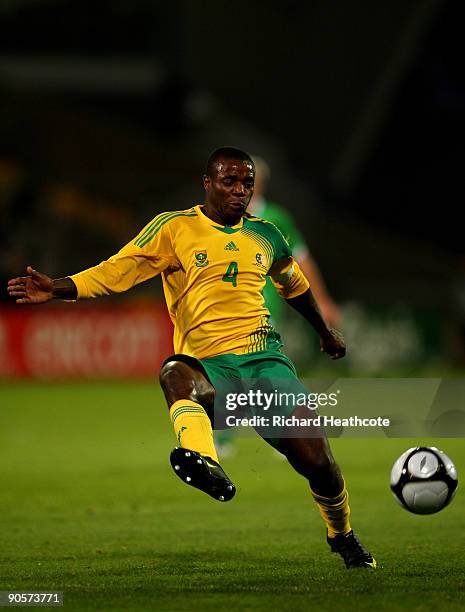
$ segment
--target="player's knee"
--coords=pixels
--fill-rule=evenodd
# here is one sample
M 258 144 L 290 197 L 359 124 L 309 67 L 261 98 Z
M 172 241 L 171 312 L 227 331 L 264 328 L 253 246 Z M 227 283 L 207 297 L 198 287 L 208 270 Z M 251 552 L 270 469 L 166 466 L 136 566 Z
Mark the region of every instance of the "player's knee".
M 316 439 L 288 439 L 284 449 L 285 454 L 290 462 L 299 473 L 307 477 L 311 474 L 326 474 L 331 473 L 335 465 L 333 457 L 326 444 L 320 442 Z
M 313 470 L 321 472 L 331 471 L 335 463 L 335 462 L 329 447 L 325 438 L 309 438 L 306 448 L 307 452 L 307 459 Z
M 308 459 L 308 465 L 312 472 L 325 473 L 331 472 L 335 464 L 333 457 L 327 453 L 323 450 L 316 453 L 310 453 Z
M 211 384 L 207 384 L 202 386 L 198 391 L 197 395 L 199 403 L 204 406 L 213 407 L 215 398 L 215 389 Z
M 175 401 L 182 399 L 187 399 L 198 403 L 208 410 L 213 409 L 215 394 L 214 388 L 211 384 L 201 372 L 194 369 L 188 364 L 183 361 L 177 360 L 173 360 L 164 364 L 159 375 L 160 384 L 167 400 L 168 405 L 172 405 Z
M 176 374 L 178 370 L 178 362 L 170 361 L 172 362 L 165 363 L 162 367 L 159 373 L 159 382 L 163 388 L 167 387 L 172 379 Z
M 189 399 L 196 400 L 192 396 L 196 395 L 195 390 L 195 382 L 192 376 L 190 376 L 190 369 L 188 365 L 180 361 L 171 361 L 164 364 L 160 371 L 159 378 L 160 384 L 165 394 L 180 393 L 182 399 Z

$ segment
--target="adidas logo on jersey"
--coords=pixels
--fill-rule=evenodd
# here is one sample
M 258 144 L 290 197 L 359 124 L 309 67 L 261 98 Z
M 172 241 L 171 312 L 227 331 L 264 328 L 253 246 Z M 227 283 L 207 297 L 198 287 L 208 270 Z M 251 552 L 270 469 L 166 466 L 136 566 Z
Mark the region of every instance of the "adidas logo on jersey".
M 235 251 L 239 251 L 239 250 L 233 241 L 231 241 L 225 246 L 225 250 Z

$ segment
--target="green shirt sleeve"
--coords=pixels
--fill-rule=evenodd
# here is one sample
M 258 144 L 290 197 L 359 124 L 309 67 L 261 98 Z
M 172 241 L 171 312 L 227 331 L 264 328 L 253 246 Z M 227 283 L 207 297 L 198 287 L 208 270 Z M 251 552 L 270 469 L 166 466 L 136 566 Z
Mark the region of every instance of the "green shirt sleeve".
M 264 218 L 274 224 L 282 233 L 291 248 L 293 252 L 299 251 L 308 250 L 305 240 L 291 214 L 282 206 L 273 202 L 266 201 L 266 206 L 263 214 Z

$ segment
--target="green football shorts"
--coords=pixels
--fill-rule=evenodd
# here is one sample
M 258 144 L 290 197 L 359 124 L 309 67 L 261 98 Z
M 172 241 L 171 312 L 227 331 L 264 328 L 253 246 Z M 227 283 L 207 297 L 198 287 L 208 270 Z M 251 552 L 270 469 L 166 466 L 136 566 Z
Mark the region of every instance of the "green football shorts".
M 262 438 L 279 451 L 282 428 L 280 417 L 289 417 L 296 408 L 295 397 L 308 396 L 309 390 L 299 381 L 294 364 L 286 355 L 276 350 L 266 350 L 247 354 L 228 354 L 197 360 L 215 389 L 215 400 L 213 424 L 215 429 L 234 428 L 247 424 L 241 419 L 246 419 Z

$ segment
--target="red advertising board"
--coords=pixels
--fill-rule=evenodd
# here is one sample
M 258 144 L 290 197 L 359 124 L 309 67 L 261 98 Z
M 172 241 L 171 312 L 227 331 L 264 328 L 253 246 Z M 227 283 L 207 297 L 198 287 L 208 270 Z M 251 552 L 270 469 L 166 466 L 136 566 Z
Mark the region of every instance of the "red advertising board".
M 63 378 L 142 378 L 155 376 L 163 359 L 172 353 L 172 326 L 164 305 L 156 303 L 142 306 L 117 305 L 113 307 L 72 304 L 60 306 L 23 307 L 19 306 L 0 309 L 0 377 Z

